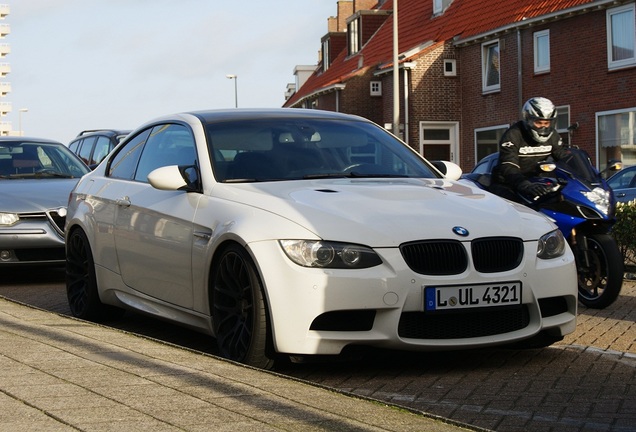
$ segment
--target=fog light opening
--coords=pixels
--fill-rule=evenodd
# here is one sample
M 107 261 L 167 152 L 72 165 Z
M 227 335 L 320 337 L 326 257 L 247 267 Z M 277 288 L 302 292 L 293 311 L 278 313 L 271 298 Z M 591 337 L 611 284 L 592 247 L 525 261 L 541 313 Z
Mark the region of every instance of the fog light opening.
M 10 261 L 14 259 L 14 254 L 12 250 L 1 250 L 0 253 L 0 261 Z

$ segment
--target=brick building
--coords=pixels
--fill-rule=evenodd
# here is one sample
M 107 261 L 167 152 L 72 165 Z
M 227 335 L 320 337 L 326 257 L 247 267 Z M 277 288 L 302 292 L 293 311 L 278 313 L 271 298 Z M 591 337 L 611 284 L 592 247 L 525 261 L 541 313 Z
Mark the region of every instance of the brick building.
M 511 0 L 398 0 L 398 77 L 400 134 L 407 143 L 428 158 L 452 160 L 469 171 L 478 159 L 496 150 L 499 137 L 508 126 L 518 119 L 523 102 L 534 95 L 548 97 L 559 107 L 559 132 L 564 139 L 587 150 L 598 167 L 602 168 L 609 159 L 620 158 L 627 164 L 636 164 L 636 24 L 634 0 L 546 0 L 539 2 Z M 359 114 L 391 129 L 394 117 L 393 84 L 393 0 L 339 0 L 337 17 L 329 17 L 329 31 L 321 40 L 321 56 L 312 74 L 306 74 L 288 94 L 285 106 L 323 109 Z

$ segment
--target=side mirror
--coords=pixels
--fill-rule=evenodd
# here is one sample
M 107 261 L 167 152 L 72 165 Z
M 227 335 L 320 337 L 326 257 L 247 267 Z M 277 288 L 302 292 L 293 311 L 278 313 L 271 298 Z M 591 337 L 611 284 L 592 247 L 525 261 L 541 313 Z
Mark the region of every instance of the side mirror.
M 448 161 L 430 161 L 433 166 L 442 174 L 449 180 L 457 180 L 461 177 L 462 173 L 462 169 L 456 164 L 452 162 Z
M 155 189 L 174 191 L 178 190 L 193 191 L 197 191 L 198 179 L 196 173 L 196 167 L 192 166 L 183 166 L 171 165 L 158 168 L 152 171 L 148 175 L 148 181 Z

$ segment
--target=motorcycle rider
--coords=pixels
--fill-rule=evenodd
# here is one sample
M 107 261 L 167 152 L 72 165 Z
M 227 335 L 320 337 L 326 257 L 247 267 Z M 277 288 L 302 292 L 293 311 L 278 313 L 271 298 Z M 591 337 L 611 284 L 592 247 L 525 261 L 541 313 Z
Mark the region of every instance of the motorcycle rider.
M 516 192 L 532 197 L 539 197 L 549 193 L 549 188 L 543 184 L 528 180 L 535 172 L 537 163 L 551 156 L 556 160 L 562 159 L 568 152 L 556 130 L 557 109 L 549 99 L 542 97 L 533 97 L 525 102 L 522 109 L 522 119 L 514 124 L 505 132 L 500 141 L 499 148 L 499 160 L 494 169 L 493 176 L 494 181 L 491 187 L 491 191 L 501 196 L 519 202 Z

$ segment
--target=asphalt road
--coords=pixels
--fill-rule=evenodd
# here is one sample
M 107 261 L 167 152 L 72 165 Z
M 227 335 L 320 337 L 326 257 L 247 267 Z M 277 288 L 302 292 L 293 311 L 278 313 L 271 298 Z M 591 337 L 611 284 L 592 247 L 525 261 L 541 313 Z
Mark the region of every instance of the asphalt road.
M 576 332 L 552 347 L 536 350 L 498 349 L 427 353 L 368 350 L 349 358 L 321 359 L 303 363 L 286 363 L 277 367 L 276 372 L 331 388 L 426 412 L 495 431 L 636 431 L 636 282 L 625 281 L 621 295 L 613 305 L 601 311 L 580 307 Z M 70 314 L 66 303 L 63 269 L 42 269 L 12 272 L 3 269 L 0 279 L 0 296 L 61 314 Z M 181 345 L 215 355 L 214 341 L 208 336 L 129 312 L 112 326 L 131 332 Z

